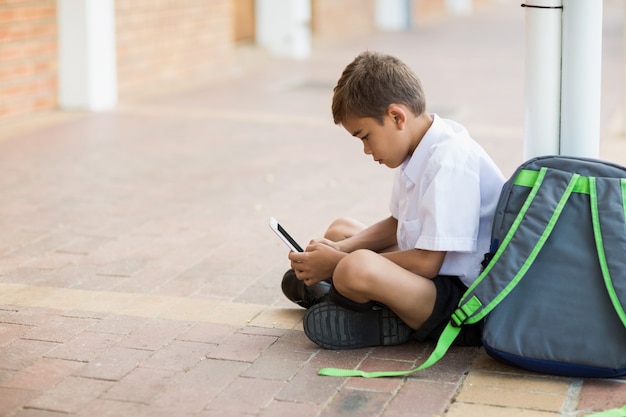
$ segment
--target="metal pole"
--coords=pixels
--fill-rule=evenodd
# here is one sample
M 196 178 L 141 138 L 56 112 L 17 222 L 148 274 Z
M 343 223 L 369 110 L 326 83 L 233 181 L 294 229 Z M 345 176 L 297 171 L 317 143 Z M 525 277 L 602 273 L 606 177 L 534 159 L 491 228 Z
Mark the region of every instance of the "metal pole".
M 561 84 L 561 34 L 562 0 L 529 0 L 524 4 L 526 16 L 525 102 L 524 139 L 524 159 L 529 159 L 535 156 L 559 153 Z
M 561 119 L 561 129 L 560 152 L 565 155 L 597 158 L 599 154 L 600 120 L 602 32 L 602 12 L 603 4 L 602 0 L 563 0 L 563 33 Z

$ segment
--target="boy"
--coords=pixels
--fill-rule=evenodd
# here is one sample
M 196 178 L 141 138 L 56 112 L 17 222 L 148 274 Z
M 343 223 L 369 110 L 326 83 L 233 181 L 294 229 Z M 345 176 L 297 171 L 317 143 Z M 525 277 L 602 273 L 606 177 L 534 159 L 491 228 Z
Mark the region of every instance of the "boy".
M 334 90 L 332 109 L 334 120 L 362 142 L 364 152 L 379 163 L 396 170 L 390 205 L 391 216 L 369 227 L 349 219 L 339 219 L 332 223 L 323 238 L 312 240 L 304 253 L 289 253 L 292 268 L 284 275 L 282 289 L 289 299 L 308 309 L 303 320 L 305 334 L 315 343 L 328 349 L 346 349 L 403 343 L 409 340 L 436 339 L 445 327 L 465 290 L 479 275 L 482 258 L 489 249 L 492 219 L 504 179 L 500 171 L 486 153 L 459 124 L 426 112 L 425 98 L 420 81 L 410 68 L 395 57 L 373 52 L 364 52 L 345 68 Z M 467 345 L 480 345 L 480 325 L 464 327 L 456 342 Z

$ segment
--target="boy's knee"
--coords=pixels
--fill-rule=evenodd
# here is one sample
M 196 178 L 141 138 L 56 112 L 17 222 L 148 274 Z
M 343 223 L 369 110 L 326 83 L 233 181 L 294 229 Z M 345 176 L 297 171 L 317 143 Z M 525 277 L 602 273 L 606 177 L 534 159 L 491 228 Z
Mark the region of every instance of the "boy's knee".
M 349 218 L 338 218 L 332 222 L 325 233 L 324 237 L 330 240 L 335 242 L 340 241 L 352 236 L 362 229 L 362 225 L 357 221 L 353 219 Z
M 367 276 L 367 258 L 375 254 L 373 252 L 361 249 L 349 254 L 338 263 L 333 274 L 333 284 L 339 289 L 359 290 L 359 287 L 366 286 Z

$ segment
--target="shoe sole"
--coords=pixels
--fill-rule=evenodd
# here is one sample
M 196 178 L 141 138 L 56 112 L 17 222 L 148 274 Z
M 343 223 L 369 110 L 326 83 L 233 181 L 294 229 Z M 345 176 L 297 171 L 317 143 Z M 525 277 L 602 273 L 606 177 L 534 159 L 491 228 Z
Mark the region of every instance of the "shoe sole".
M 363 312 L 359 312 L 347 309 L 330 302 L 322 302 L 309 309 L 305 315 L 303 321 L 305 333 L 309 339 L 318 345 L 328 349 L 337 350 L 353 349 L 376 346 L 387 346 L 401 344 L 410 340 L 414 331 L 403 322 L 388 308 L 382 307 L 378 310 L 371 310 Z

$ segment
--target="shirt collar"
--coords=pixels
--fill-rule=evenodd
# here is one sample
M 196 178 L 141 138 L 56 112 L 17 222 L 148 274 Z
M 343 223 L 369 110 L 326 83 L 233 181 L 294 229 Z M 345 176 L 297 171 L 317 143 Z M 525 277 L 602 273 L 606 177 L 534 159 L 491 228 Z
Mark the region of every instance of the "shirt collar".
M 433 121 L 431 125 L 422 138 L 411 156 L 406 159 L 401 166 L 402 173 L 407 180 L 414 183 L 420 172 L 424 167 L 430 155 L 430 150 L 433 144 L 435 144 L 445 128 L 445 124 L 439 116 L 435 114 L 431 114 Z

